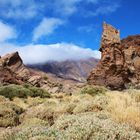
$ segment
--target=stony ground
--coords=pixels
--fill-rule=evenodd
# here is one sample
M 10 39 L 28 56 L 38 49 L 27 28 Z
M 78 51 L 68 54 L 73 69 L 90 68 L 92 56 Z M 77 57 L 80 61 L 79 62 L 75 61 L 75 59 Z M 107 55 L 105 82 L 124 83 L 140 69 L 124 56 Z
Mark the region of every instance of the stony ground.
M 101 87 L 90 87 L 88 86 L 72 94 L 61 93 L 59 94 L 55 94 L 41 98 L 40 96 L 34 97 L 29 96 L 25 98 L 16 97 L 16 96 L 10 99 L 0 95 L 0 140 L 139 140 L 140 138 L 140 91 L 132 89 L 126 90 L 122 92 L 114 91 L 109 91 Z

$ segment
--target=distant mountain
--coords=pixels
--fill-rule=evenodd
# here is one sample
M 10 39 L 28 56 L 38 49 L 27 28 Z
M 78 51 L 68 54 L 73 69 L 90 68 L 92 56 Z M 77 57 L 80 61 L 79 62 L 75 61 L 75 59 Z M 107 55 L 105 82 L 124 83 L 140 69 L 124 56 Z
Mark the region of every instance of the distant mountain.
M 30 68 L 32 68 L 40 70 L 44 72 L 53 74 L 57 76 L 58 77 L 68 80 L 73 80 L 79 82 L 85 82 L 88 76 L 91 71 L 97 64 L 99 60 L 94 58 L 87 58 L 89 59 L 81 60 L 68 60 L 60 62 L 58 61 L 50 61 L 43 64 L 29 65 Z

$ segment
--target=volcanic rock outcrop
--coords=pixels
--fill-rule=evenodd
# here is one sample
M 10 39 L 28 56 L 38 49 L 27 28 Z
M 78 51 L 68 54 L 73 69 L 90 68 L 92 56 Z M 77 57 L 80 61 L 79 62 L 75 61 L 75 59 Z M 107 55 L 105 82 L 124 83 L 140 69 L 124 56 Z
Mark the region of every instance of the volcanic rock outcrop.
M 126 88 L 131 85 L 136 86 L 138 87 L 140 82 L 140 35 L 135 36 L 131 36 L 121 41 L 120 38 L 120 31 L 116 29 L 112 26 L 108 24 L 104 23 L 103 26 L 103 31 L 100 49 L 101 53 L 101 59 L 97 66 L 91 73 L 88 78 L 88 83 L 92 85 L 96 85 L 105 86 L 111 89 L 122 89 Z
M 48 92 L 52 93 L 56 93 L 63 92 L 70 93 L 78 87 L 81 86 L 81 83 L 77 83 L 77 82 L 72 80 L 68 80 L 55 76 L 57 75 L 47 73 L 34 69 L 25 66 L 21 58 L 18 53 L 19 52 L 14 52 L 1 57 L 0 58 L 0 85 L 17 84 L 21 85 L 22 84 L 28 84 L 46 89 Z
M 35 71 L 28 68 L 24 65 L 22 60 L 18 53 L 19 52 L 13 52 L 15 53 L 11 53 L 6 55 L 2 57 L 0 57 L 0 83 L 3 84 L 17 84 L 30 83 L 35 85 L 40 83 L 35 79 L 38 79 L 33 77 L 35 77 L 39 76 L 40 77 L 38 72 Z M 32 79 L 34 78 L 34 82 L 36 80 L 36 83 L 31 81 L 31 79 Z

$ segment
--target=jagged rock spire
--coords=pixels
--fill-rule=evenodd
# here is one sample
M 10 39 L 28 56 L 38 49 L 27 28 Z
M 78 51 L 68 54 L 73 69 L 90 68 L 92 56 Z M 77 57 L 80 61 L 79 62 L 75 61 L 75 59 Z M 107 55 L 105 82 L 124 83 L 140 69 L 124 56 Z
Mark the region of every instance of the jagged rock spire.
M 101 59 L 96 68 L 92 71 L 87 80 L 89 84 L 109 87 L 112 89 L 122 89 L 126 88 L 129 84 L 137 86 L 138 85 L 140 85 L 140 39 L 140 35 L 134 36 L 129 37 L 121 41 L 120 38 L 120 31 L 116 29 L 112 26 L 106 23 L 103 23 L 103 30 L 101 44 L 100 48 L 101 54 Z
M 100 50 L 101 52 L 103 48 L 104 50 L 104 47 L 107 47 L 107 45 L 116 44 L 120 44 L 121 43 L 120 38 L 120 31 L 115 28 L 111 25 L 104 22 L 103 25 L 103 30 L 101 43 Z

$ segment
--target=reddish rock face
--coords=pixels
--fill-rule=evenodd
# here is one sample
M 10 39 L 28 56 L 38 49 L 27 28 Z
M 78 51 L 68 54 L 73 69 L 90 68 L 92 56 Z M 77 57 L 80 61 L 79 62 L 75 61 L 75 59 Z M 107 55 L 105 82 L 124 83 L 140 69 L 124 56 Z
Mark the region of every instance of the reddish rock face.
M 38 77 L 41 76 L 39 77 L 43 76 L 37 71 L 32 70 L 28 68 L 24 65 L 22 60 L 18 53 L 19 52 L 13 52 L 15 53 L 11 53 L 6 55 L 2 57 L 0 57 L 0 84 L 17 84 L 30 83 L 30 80 L 32 77 L 37 75 Z M 40 83 L 40 81 L 35 82 L 30 84 L 37 85 L 35 84 L 39 85 Z M 34 77 L 34 81 L 36 80 Z
M 137 86 L 140 82 L 140 36 L 132 36 L 120 41 L 120 34 L 119 30 L 115 29 L 115 28 L 108 24 L 104 23 L 103 26 L 103 31 L 100 49 L 102 56 L 101 54 L 101 59 L 99 63 L 96 68 L 92 71 L 87 80 L 89 84 L 104 86 L 108 87 L 112 89 L 123 89 L 125 88 L 130 84 Z
M 17 73 L 16 75 L 17 68 L 18 70 L 19 65 L 22 65 L 22 61 L 17 52 L 14 53 L 5 55 L 4 57 L 0 57 L 0 84 L 9 84 L 7 83 L 16 84 L 21 84 L 23 83 L 22 78 L 23 77 L 19 77 Z

